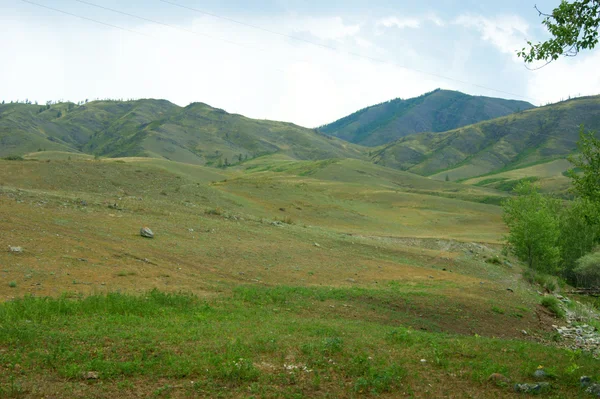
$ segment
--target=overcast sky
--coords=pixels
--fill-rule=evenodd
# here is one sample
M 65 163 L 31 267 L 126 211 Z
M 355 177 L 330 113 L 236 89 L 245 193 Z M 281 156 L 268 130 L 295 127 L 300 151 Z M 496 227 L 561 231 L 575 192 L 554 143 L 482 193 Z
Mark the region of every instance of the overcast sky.
M 193 102 L 204 102 L 216 107 L 255 118 L 290 121 L 304 126 L 313 127 L 330 122 L 366 106 L 398 97 L 409 98 L 437 88 L 459 90 L 470 94 L 520 99 L 541 105 L 571 96 L 600 94 L 600 50 L 594 50 L 570 59 L 563 59 L 535 72 L 527 70 L 514 53 L 529 39 L 534 41 L 547 37 L 533 5 L 550 12 L 560 0 L 514 0 L 492 1 L 422 0 L 418 2 L 397 0 L 336 0 L 332 1 L 302 0 L 215 1 L 187 0 L 119 0 L 84 0 L 91 3 L 148 19 L 142 20 L 73 0 L 30 0 L 35 3 L 115 26 L 104 25 L 17 0 L 0 0 L 0 25 L 2 29 L 0 73 L 0 100 L 79 100 L 101 98 L 163 98 L 183 106 Z

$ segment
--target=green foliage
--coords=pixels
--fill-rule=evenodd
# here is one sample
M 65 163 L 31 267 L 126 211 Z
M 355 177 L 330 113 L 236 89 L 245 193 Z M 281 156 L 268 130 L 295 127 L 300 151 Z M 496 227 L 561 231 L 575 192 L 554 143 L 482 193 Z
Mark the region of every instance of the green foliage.
M 9 287 L 14 288 L 18 287 L 17 286 L 17 285 L 16 281 L 11 281 L 8 283 Z
M 546 296 L 541 300 L 541 305 L 545 307 L 549 310 L 557 317 L 563 319 L 565 318 L 565 312 L 562 307 L 560 302 L 556 297 L 552 296 Z
M 18 155 L 10 155 L 3 158 L 4 160 L 15 161 L 22 161 L 25 159 L 22 156 Z
M 523 273 L 523 278 L 531 284 L 537 284 L 545 290 L 545 291 L 550 293 L 555 292 L 558 287 L 557 277 L 542 273 L 536 271 L 531 269 L 526 269 Z
M 527 62 L 531 62 L 539 60 L 550 61 L 556 60 L 561 56 L 575 56 L 580 50 L 593 49 L 598 42 L 598 30 L 600 23 L 600 2 L 596 0 L 578 0 L 569 2 L 564 0 L 549 14 L 539 13 L 545 17 L 542 23 L 548 30 L 552 37 L 546 41 L 535 44 L 528 42 L 530 49 L 524 48 L 517 54 Z
M 594 203 L 600 204 L 600 139 L 595 137 L 595 132 L 591 131 L 586 133 L 582 124 L 579 133 L 579 141 L 577 142 L 578 154 L 570 157 L 570 161 L 574 165 L 576 170 L 571 170 L 568 175 L 572 179 L 573 191 L 580 197 L 586 199 Z
M 560 252 L 558 241 L 560 235 L 559 224 L 556 215 L 560 208 L 560 202 L 542 195 L 537 190 L 531 183 L 522 183 L 515 190 L 516 196 L 507 200 L 503 204 L 504 213 L 503 217 L 510 231 L 507 239 L 511 249 L 517 257 L 526 262 L 529 267 L 537 271 L 553 274 L 559 270 Z
M 573 283 L 577 282 L 574 270 L 577 260 L 592 250 L 600 237 L 600 224 L 591 222 L 598 220 L 596 215 L 599 207 L 585 199 L 577 199 L 567 205 L 558 213 L 560 233 L 558 244 L 560 248 L 563 267 L 563 275 L 569 282 Z
M 577 265 L 573 272 L 576 278 L 577 284 L 578 286 L 591 287 L 600 287 L 600 252 L 596 252 L 584 256 L 575 262 Z

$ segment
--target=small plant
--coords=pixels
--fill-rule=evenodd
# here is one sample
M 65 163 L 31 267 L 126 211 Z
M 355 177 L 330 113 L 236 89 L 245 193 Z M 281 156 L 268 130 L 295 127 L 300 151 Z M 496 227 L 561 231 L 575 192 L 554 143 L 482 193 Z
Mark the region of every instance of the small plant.
M 205 213 L 208 215 L 214 215 L 219 216 L 223 214 L 223 209 L 219 207 L 217 207 L 215 208 L 206 210 Z
M 547 296 L 542 299 L 541 304 L 545 307 L 557 317 L 561 319 L 565 317 L 565 312 L 562 308 L 559 300 L 553 296 Z
M 492 306 L 491 311 L 492 309 L 492 312 L 499 314 L 505 314 L 505 310 L 496 306 Z
M 490 258 L 489 258 L 484 261 L 487 263 L 492 264 L 501 265 L 502 263 L 499 257 L 495 256 Z
M 283 223 L 291 225 L 295 223 L 292 217 L 288 216 L 284 216 L 286 217 L 278 218 L 277 220 Z
M 18 287 L 17 286 L 17 285 L 16 281 L 12 281 L 8 283 L 9 287 L 14 288 Z

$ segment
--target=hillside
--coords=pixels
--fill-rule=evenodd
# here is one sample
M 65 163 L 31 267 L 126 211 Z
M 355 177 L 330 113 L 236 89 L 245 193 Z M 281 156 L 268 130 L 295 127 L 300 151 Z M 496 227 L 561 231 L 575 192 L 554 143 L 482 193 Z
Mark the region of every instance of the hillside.
M 362 150 L 357 146 L 290 123 L 256 120 L 233 114 L 197 102 L 183 108 L 164 100 L 138 100 L 134 101 L 95 101 L 79 106 L 72 103 L 60 103 L 48 107 L 29 104 L 0 104 L 0 156 L 19 155 L 44 150 L 75 152 L 111 157 L 137 156 L 159 158 L 201 165 L 235 164 L 245 159 L 271 153 L 282 153 L 293 159 L 353 158 L 362 156 Z
M 529 380 L 540 364 L 553 373 L 552 390 L 546 397 L 580 397 L 579 376 L 597 373 L 597 361 L 588 352 L 574 352 L 547 338 L 554 335 L 552 324 L 564 324 L 539 305 L 538 289 L 523 280 L 521 264 L 499 252 L 504 229 L 500 207 L 487 203 L 486 198 L 506 195 L 491 189 L 434 180 L 356 160 L 291 161 L 285 154 L 263 156 L 223 170 L 150 158 L 101 159 L 47 150 L 20 161 L 0 160 L 0 231 L 0 263 L 0 397 L 37 398 L 68 392 L 70 398 L 131 397 L 331 397 L 397 397 L 404 391 L 415 397 L 514 398 L 513 385 L 489 383 L 489 375 L 499 372 L 516 383 Z M 154 239 L 139 237 L 140 226 L 151 227 Z
M 532 104 L 526 102 L 478 96 L 471 96 L 457 91 L 437 90 L 412 99 L 396 99 L 363 109 L 332 123 L 318 128 L 324 133 L 355 143 L 367 146 L 376 146 L 386 144 L 405 136 L 416 133 L 425 132 L 442 132 L 498 117 L 533 108 Z
M 565 157 L 575 151 L 578 138 L 580 124 L 584 124 L 587 129 L 596 130 L 600 129 L 600 95 L 575 99 L 543 107 L 520 112 L 515 114 L 441 133 L 423 133 L 407 136 L 378 150 L 373 157 L 374 163 L 440 179 L 461 180 L 547 162 Z

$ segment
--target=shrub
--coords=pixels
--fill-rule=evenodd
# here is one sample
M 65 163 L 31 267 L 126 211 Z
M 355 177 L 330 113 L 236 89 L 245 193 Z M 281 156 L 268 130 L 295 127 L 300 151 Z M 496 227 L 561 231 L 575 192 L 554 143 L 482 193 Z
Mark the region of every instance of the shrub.
M 584 256 L 577 260 L 574 272 L 577 283 L 578 286 L 589 287 L 595 287 L 600 286 L 600 252 L 596 252 Z
M 219 207 L 217 207 L 215 208 L 206 210 L 205 213 L 205 214 L 210 215 L 215 215 L 219 216 L 223 214 L 223 209 Z
M 17 286 L 17 283 L 14 281 L 12 281 L 8 283 L 9 287 L 14 288 L 18 287 Z
M 542 299 L 541 304 L 553 313 L 556 317 L 561 318 L 561 319 L 565 317 L 565 312 L 562 307 L 560 301 L 556 298 L 552 296 L 547 296 Z
M 286 217 L 278 218 L 277 220 L 283 223 L 291 225 L 295 223 L 294 222 L 293 218 L 289 216 L 284 216 Z
M 15 161 L 24 161 L 24 158 L 22 156 L 18 155 L 10 155 L 3 158 L 4 160 Z

